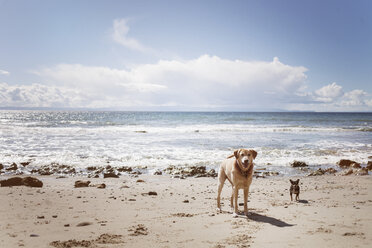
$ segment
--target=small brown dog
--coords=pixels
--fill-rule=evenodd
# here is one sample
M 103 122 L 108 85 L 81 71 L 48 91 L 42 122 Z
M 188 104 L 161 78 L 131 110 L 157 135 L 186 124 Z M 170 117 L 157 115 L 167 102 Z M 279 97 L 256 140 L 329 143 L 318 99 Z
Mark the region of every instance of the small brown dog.
M 233 213 L 234 218 L 238 216 L 238 193 L 239 189 L 244 189 L 244 212 L 247 217 L 248 215 L 248 208 L 247 204 L 248 198 L 249 188 L 251 184 L 253 176 L 253 160 L 257 157 L 257 152 L 253 150 L 239 149 L 234 152 L 234 155 L 229 156 L 225 161 L 223 161 L 220 167 L 218 175 L 219 184 L 218 185 L 217 209 L 220 213 L 221 210 L 220 197 L 223 186 L 226 179 L 231 183 L 232 187 L 231 204 L 231 208 L 235 207 L 234 208 Z
M 298 201 L 299 201 L 299 197 L 300 191 L 299 181 L 300 179 L 295 180 L 297 181 L 290 180 L 291 184 L 290 189 L 290 193 L 291 201 L 293 201 L 292 194 L 295 194 L 296 196 L 295 200 Z

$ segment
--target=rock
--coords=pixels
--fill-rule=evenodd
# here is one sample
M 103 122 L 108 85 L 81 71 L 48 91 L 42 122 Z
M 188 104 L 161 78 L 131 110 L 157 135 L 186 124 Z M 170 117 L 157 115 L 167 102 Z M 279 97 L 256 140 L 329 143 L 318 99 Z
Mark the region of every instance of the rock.
M 155 175 L 162 175 L 163 174 L 162 171 L 158 170 L 157 170 L 152 174 Z
M 207 166 L 198 166 L 180 167 L 170 166 L 164 170 L 164 174 L 165 173 L 172 175 L 180 175 L 180 177 L 216 177 L 217 175 L 216 171 L 213 169 L 212 169 L 207 172 L 206 167 Z M 173 177 L 176 178 L 176 177 L 177 176 Z
M 90 166 L 86 168 L 88 171 L 94 171 L 98 169 L 98 168 L 94 166 Z
M 372 170 L 372 161 L 368 161 L 366 169 L 367 168 L 368 170 Z
M 11 167 L 6 168 L 6 171 L 17 170 L 18 168 L 17 164 L 13 163 L 9 166 Z
M 302 167 L 307 167 L 308 166 L 305 162 L 299 161 L 293 161 L 295 162 L 291 163 L 291 165 L 293 168 Z
M 15 177 L 11 178 L 8 178 L 10 179 L 0 181 L 1 187 L 14 186 L 19 186 L 23 185 L 23 179 L 19 177 Z
M 256 175 L 259 176 L 264 176 L 262 177 L 271 176 L 275 176 L 279 175 L 279 172 L 271 171 L 264 171 L 266 172 L 262 172 L 261 175 Z
M 32 177 L 27 177 L 23 178 L 23 185 L 30 187 L 42 187 L 43 185 L 42 181 L 39 180 L 39 179 Z
M 329 168 L 325 170 L 325 173 L 331 174 L 335 174 L 337 171 L 337 170 L 333 168 Z
M 139 179 L 135 182 L 140 183 L 144 183 L 145 181 L 141 179 Z
M 325 173 L 325 171 L 320 168 L 319 169 L 309 174 L 308 176 L 318 176 L 326 174 Z
M 351 166 L 353 168 L 361 168 L 361 165 L 358 163 L 352 163 Z
M 350 169 L 341 173 L 343 174 L 341 175 L 345 176 L 350 175 L 354 173 L 353 169 Z
M 151 191 L 147 193 L 149 194 L 147 195 L 149 195 L 152 196 L 150 195 L 157 196 L 158 195 L 157 192 Z
M 103 182 L 102 184 L 97 185 L 97 188 L 102 189 L 106 188 L 106 186 Z
M 32 170 L 31 173 L 36 173 L 40 175 L 44 175 L 61 174 L 76 174 L 76 170 L 74 167 L 66 165 L 62 165 L 54 163 L 50 164 L 52 165 L 45 165 L 40 167 L 40 168 Z
M 84 187 L 89 187 L 90 181 L 83 181 L 79 180 L 75 182 L 75 188 Z
M 20 164 L 24 167 L 25 167 L 31 163 L 32 162 L 21 162 Z
M 354 174 L 360 176 L 368 175 L 368 169 L 366 168 L 362 168 L 357 170 L 356 170 Z
M 124 166 L 119 168 L 118 167 L 117 171 L 122 172 L 127 172 L 128 173 L 133 171 L 133 168 L 128 166 Z
M 75 226 L 79 227 L 91 225 L 94 223 L 91 222 L 82 222 L 78 224 Z
M 1 187 L 18 186 L 38 187 L 42 187 L 43 185 L 43 183 L 39 180 L 33 177 L 27 177 L 23 178 L 19 177 L 14 177 L 12 178 L 8 178 L 10 179 L 0 181 Z
M 4 169 L 3 163 L 2 165 L 0 162 L 0 170 Z
M 214 169 L 210 169 L 207 174 L 208 177 L 217 177 L 218 175 L 218 174 Z
M 360 166 L 360 164 L 354 161 L 345 159 L 341 159 L 337 164 L 338 165 L 342 168 L 348 168 L 353 164 L 359 164 Z M 358 165 L 354 165 L 356 166 Z
M 118 175 L 113 172 L 110 172 L 102 174 L 104 175 L 104 178 L 119 178 L 119 175 Z

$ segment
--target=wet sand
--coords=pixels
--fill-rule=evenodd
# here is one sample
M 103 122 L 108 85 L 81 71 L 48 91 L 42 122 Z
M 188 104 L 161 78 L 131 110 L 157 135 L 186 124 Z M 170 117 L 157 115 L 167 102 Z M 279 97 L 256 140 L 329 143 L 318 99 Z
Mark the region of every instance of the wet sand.
M 216 198 L 217 178 L 193 178 L 179 179 L 164 175 L 160 176 L 144 175 L 137 177 L 123 175 L 119 178 L 91 178 L 73 177 L 56 179 L 56 176 L 37 176 L 44 184 L 42 188 L 33 188 L 22 186 L 0 187 L 0 247 L 167 247 L 359 247 L 368 247 L 372 242 L 372 176 L 340 176 L 328 175 L 313 177 L 300 177 L 300 202 L 290 202 L 289 189 L 290 185 L 288 177 L 253 178 L 248 206 L 250 214 L 249 219 L 242 215 L 237 218 L 232 217 L 229 200 L 231 189 L 227 182 L 222 192 L 222 213 L 216 213 Z M 92 185 L 106 183 L 106 188 L 87 187 L 81 188 L 73 188 L 76 180 L 90 180 Z M 238 202 L 242 203 L 242 191 Z M 243 211 L 243 205 L 238 208 Z

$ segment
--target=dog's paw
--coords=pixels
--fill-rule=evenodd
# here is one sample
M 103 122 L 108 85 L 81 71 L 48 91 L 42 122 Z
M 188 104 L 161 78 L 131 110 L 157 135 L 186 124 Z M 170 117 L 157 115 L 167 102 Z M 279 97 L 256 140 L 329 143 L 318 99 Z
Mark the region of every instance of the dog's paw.
M 238 214 L 237 213 L 233 213 L 232 216 L 233 218 L 237 218 L 238 216 Z

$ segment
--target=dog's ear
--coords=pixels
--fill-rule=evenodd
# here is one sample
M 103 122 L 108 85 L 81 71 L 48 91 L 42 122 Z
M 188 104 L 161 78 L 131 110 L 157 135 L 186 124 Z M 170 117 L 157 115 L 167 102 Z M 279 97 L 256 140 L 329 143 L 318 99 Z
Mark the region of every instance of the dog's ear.
M 291 180 L 291 179 L 289 180 L 292 185 L 293 183 L 295 182 Z
M 238 159 L 240 154 L 238 153 L 240 153 L 240 149 L 236 150 L 235 149 L 234 154 L 235 158 Z
M 255 159 L 257 155 L 257 152 L 254 150 L 250 150 L 250 151 L 252 154 L 253 155 L 253 159 Z
M 300 179 L 297 179 L 296 182 L 297 186 L 299 183 Z

